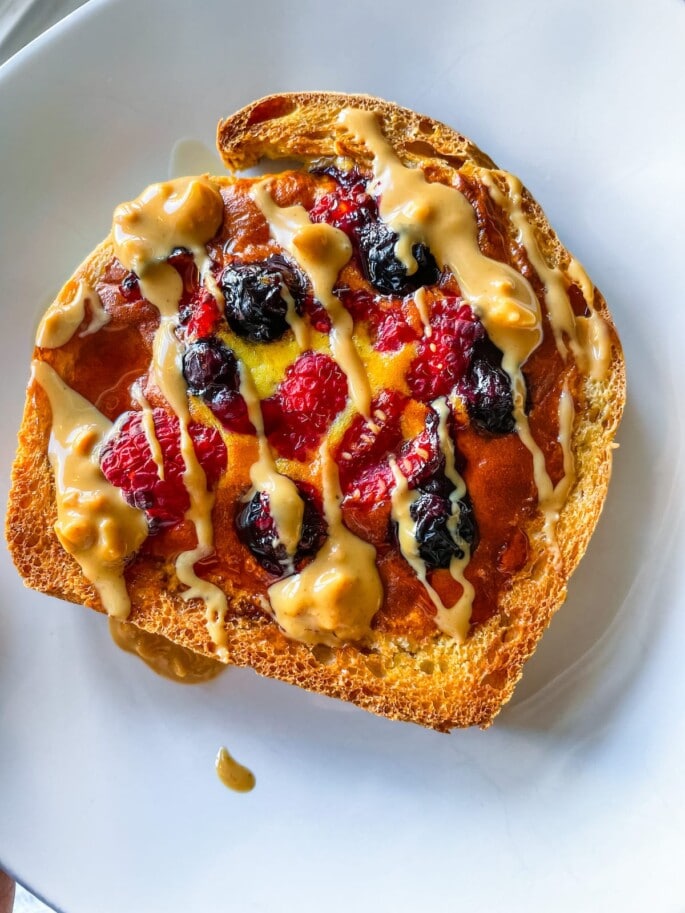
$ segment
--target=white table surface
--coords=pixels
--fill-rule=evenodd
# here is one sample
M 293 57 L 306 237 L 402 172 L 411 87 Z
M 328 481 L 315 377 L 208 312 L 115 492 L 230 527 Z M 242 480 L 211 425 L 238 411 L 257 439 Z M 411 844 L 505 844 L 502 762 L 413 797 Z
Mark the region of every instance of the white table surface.
M 0 0 L 0 65 L 31 41 L 77 8 L 84 4 L 85 0 Z M 13 913 L 48 913 L 52 910 L 18 884 L 14 904 Z

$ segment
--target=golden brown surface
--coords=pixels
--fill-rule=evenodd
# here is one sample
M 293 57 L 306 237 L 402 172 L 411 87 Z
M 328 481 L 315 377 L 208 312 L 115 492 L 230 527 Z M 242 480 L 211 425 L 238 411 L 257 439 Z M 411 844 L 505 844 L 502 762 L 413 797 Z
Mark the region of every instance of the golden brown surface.
M 625 401 L 625 378 L 621 351 L 603 298 L 596 292 L 595 303 L 612 327 L 612 362 L 605 381 L 591 381 L 561 361 L 548 328 L 543 342 L 524 367 L 531 397 L 530 423 L 555 482 L 561 472 L 557 409 L 562 382 L 568 380 L 577 406 L 573 442 L 578 477 L 557 525 L 562 566 L 556 569 L 549 553 L 533 537 L 541 522 L 535 508 L 530 456 L 515 434 L 489 440 L 466 427 L 459 432 L 458 447 L 466 462 L 463 473 L 474 507 L 481 537 L 466 574 L 477 588 L 470 636 L 462 646 L 438 632 L 431 620 L 432 606 L 398 552 L 381 546 L 378 530 L 387 529 L 387 519 L 345 510 L 348 527 L 377 543 L 386 599 L 369 642 L 335 650 L 288 641 L 254 599 L 273 580 L 239 544 L 232 527 L 236 504 L 249 484 L 247 472 L 255 451 L 255 440 L 239 434 L 226 438 L 233 474 L 220 483 L 214 515 L 218 555 L 206 572 L 230 597 L 228 660 L 268 675 L 353 702 L 374 712 L 440 729 L 477 724 L 486 727 L 512 692 L 523 666 L 566 593 L 566 582 L 585 550 L 603 505 L 611 469 L 611 444 Z M 265 156 L 329 161 L 342 156 L 368 168 L 366 149 L 348 140 L 336 123 L 342 106 L 370 107 L 379 113 L 383 131 L 406 164 L 422 164 L 431 180 L 457 181 L 479 216 L 479 244 L 486 255 L 511 263 L 523 272 L 541 297 L 542 287 L 507 221 L 469 173 L 469 163 L 491 168 L 492 164 L 471 142 L 441 124 L 393 105 L 363 96 L 309 93 L 271 97 L 254 103 L 219 125 L 218 144 L 228 166 L 241 170 Z M 51 420 L 48 399 L 36 384 L 28 388 L 7 522 L 8 540 L 18 569 L 30 587 L 101 610 L 95 592 L 54 536 L 54 482 L 46 454 Z M 108 240 L 74 274 L 96 286 L 112 319 L 106 330 L 107 362 L 124 366 L 116 377 L 94 365 L 103 363 L 95 355 L 102 332 L 38 354 L 111 419 L 132 406 L 127 390 L 132 380 L 146 372 L 158 313 L 149 303 L 126 304 L 115 292 L 125 273 L 115 260 Z M 200 602 L 183 602 L 173 568 L 173 554 L 192 545 L 193 533 L 184 524 L 151 540 L 125 573 L 133 605 L 131 622 L 208 656 L 214 652 Z M 226 237 L 239 230 L 235 251 L 251 261 L 275 252 L 267 224 L 246 193 L 247 181 L 224 181 L 225 223 L 213 249 L 218 257 Z M 569 258 L 535 201 L 524 195 L 525 211 L 535 225 L 538 243 L 549 265 L 567 266 Z M 290 174 L 278 183 L 278 204 L 304 201 L 324 178 Z M 454 586 L 447 572 L 435 572 L 435 585 L 448 600 Z M 312 470 L 297 464 L 290 472 L 304 479 Z M 147 388 L 145 393 L 154 405 L 156 390 Z M 360 278 L 347 275 L 351 287 Z

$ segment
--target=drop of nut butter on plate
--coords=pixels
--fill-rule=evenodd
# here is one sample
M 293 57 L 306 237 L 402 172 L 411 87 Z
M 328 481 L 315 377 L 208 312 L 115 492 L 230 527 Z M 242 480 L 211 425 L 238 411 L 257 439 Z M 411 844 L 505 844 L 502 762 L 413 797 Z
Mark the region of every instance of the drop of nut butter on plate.
M 236 761 L 230 754 L 225 747 L 221 747 L 217 755 L 215 766 L 218 777 L 225 786 L 237 792 L 250 792 L 254 787 L 256 782 L 254 774 L 247 768 Z
M 109 618 L 109 628 L 112 639 L 119 648 L 138 657 L 156 673 L 173 681 L 185 684 L 197 684 L 206 682 L 214 678 L 227 668 L 225 664 L 177 645 L 160 635 L 149 633 L 128 622 Z

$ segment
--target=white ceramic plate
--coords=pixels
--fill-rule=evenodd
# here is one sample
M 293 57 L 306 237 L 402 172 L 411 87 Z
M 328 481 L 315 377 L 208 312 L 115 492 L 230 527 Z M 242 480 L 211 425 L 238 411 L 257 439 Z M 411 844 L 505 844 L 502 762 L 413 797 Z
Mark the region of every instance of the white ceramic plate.
M 607 296 L 625 344 L 631 390 L 606 511 L 564 608 L 532 661 L 520 689 L 493 729 L 441 735 L 375 718 L 353 708 L 236 670 L 201 688 L 179 688 L 112 647 L 101 616 L 25 591 L 4 552 L 0 601 L 0 861 L 23 881 L 67 913 L 175 913 L 227 909 L 252 911 L 443 910 L 681 912 L 685 899 L 680 873 L 685 820 L 682 644 L 685 639 L 685 577 L 682 569 L 684 344 L 682 242 L 685 7 L 679 2 L 474 3 L 386 0 L 365 4 L 187 2 L 183 0 L 92 2 L 0 69 L 0 305 L 2 316 L 1 487 L 5 493 L 37 316 L 77 263 L 107 232 L 113 205 L 167 174 L 170 150 L 184 136 L 212 144 L 216 119 L 266 92 L 307 87 L 365 91 L 397 100 L 458 127 L 530 186 L 559 232 Z M 213 772 L 214 753 L 224 743 L 256 772 L 256 791 L 239 796 L 224 789 Z

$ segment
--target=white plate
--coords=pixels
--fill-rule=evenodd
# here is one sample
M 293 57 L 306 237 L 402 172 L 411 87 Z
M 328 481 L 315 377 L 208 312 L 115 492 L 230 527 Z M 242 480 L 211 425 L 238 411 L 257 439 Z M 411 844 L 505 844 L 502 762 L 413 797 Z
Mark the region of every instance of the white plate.
M 285 911 L 418 910 L 682 911 L 685 739 L 682 723 L 685 586 L 682 562 L 685 309 L 682 266 L 684 28 L 683 3 L 580 2 L 569 4 L 378 0 L 373 4 L 262 3 L 234 4 L 180 0 L 92 2 L 0 69 L 0 278 L 2 318 L 2 489 L 5 493 L 37 314 L 77 263 L 107 231 L 113 206 L 167 173 L 170 150 L 184 136 L 211 143 L 217 119 L 263 93 L 300 88 L 330 88 L 384 95 L 444 120 L 471 136 L 498 161 L 524 179 L 609 300 L 625 343 L 631 389 L 610 497 L 589 553 L 571 585 L 568 604 L 554 622 L 513 701 L 491 730 L 440 735 L 379 719 L 341 704 L 235 670 L 210 685 L 184 689 L 162 680 L 110 644 L 102 617 L 25 591 L 4 552 L 0 609 L 0 861 L 31 887 L 67 913 L 176 913 L 221 909 Z M 223 743 L 256 772 L 258 787 L 249 795 L 232 794 L 214 777 L 213 757 Z

